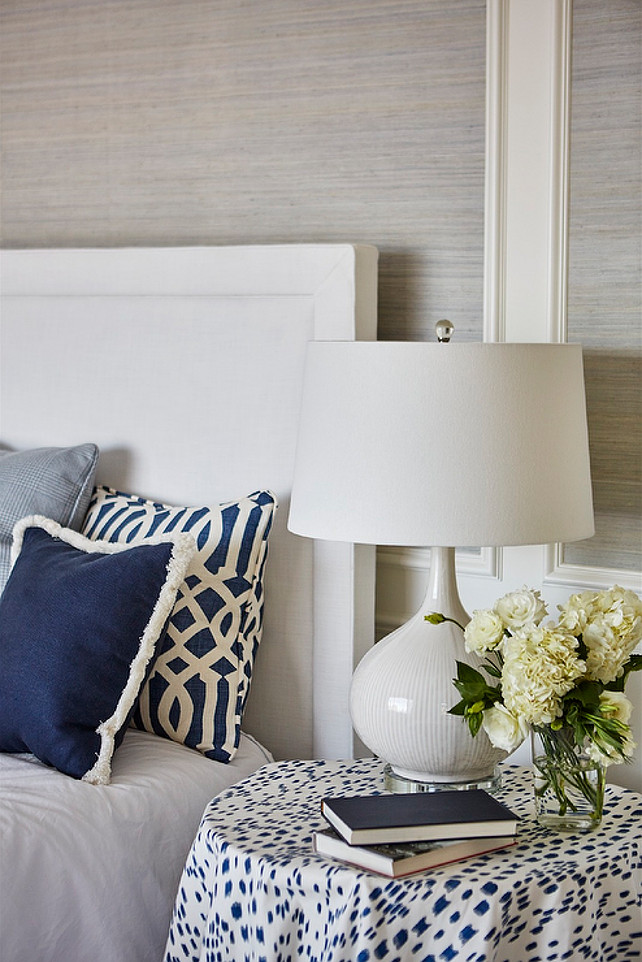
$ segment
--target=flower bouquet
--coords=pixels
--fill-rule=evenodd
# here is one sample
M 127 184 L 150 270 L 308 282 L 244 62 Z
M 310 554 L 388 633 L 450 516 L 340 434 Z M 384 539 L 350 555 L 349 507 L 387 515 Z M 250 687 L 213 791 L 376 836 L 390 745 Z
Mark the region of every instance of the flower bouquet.
M 477 610 L 464 630 L 466 650 L 482 657 L 481 670 L 457 661 L 457 677 L 453 681 L 462 699 L 449 712 L 463 717 L 474 737 L 482 727 L 493 745 L 511 753 L 530 732 L 534 740 L 533 758 L 538 817 L 541 823 L 562 828 L 589 829 L 601 822 L 606 765 L 630 760 L 635 747 L 629 723 L 632 707 L 623 690 L 630 672 L 642 669 L 642 655 L 632 653 L 642 636 L 642 602 L 634 592 L 616 586 L 608 590 L 577 593 L 559 608 L 558 622 L 543 623 L 548 611 L 538 591 L 525 588 L 505 595 L 491 609 Z M 425 618 L 435 624 L 451 620 L 434 611 Z

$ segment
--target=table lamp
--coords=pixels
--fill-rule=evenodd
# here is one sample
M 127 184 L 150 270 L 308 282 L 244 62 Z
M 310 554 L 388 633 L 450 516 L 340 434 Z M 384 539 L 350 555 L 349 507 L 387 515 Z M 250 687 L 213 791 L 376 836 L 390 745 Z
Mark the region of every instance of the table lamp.
M 455 547 L 527 545 L 589 538 L 594 530 L 582 357 L 580 345 L 447 343 L 451 326 L 441 321 L 437 332 L 443 342 L 312 342 L 308 348 L 288 529 L 311 538 L 381 545 L 432 546 L 428 592 L 417 614 L 370 649 L 354 671 L 350 695 L 352 725 L 364 744 L 387 763 L 387 787 L 399 791 L 427 791 L 448 787 L 493 787 L 498 781 L 497 764 L 507 753 L 492 746 L 483 730 L 473 739 L 465 722 L 447 713 L 458 697 L 453 684 L 457 659 L 478 666 L 480 658 L 465 651 L 462 631 L 450 622 L 432 625 L 423 616 L 435 610 L 465 626 L 469 618 L 460 601 L 455 574 Z

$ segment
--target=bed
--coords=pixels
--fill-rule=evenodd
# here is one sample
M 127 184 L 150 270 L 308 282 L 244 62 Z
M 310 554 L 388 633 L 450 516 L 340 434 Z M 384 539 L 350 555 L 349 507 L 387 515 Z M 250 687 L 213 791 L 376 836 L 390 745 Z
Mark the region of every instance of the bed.
M 117 685 L 117 733 L 101 731 L 99 757 L 105 747 L 106 763 L 66 774 L 56 767 L 59 744 L 48 721 L 49 704 L 23 695 L 43 663 L 58 688 L 68 685 L 74 707 L 93 683 L 99 697 L 110 685 L 90 664 L 111 665 L 110 648 L 79 649 L 61 669 L 55 651 L 28 648 L 27 687 L 8 712 L 13 689 L 4 681 L 4 732 L 20 714 L 51 750 L 44 763 L 17 740 L 0 757 L 0 958 L 5 962 L 157 962 L 163 953 L 180 873 L 205 806 L 215 794 L 274 758 L 345 758 L 361 753 L 349 722 L 348 693 L 353 667 L 374 639 L 374 548 L 309 541 L 287 533 L 286 522 L 306 345 L 312 339 L 373 339 L 376 331 L 376 252 L 372 247 L 328 244 L 239 247 L 3 251 L 0 266 L 0 541 L 4 494 L 17 464 L 28 516 L 12 529 L 13 570 L 0 573 L 0 646 L 5 680 L 25 651 L 12 648 L 18 616 L 28 610 L 41 634 L 49 624 L 32 586 L 43 584 L 59 604 L 54 616 L 62 622 L 72 608 L 65 591 L 83 595 L 82 620 L 66 628 L 102 639 L 107 592 L 82 579 L 95 560 L 129 585 L 149 573 L 152 556 L 159 573 L 141 614 L 141 640 L 157 624 L 131 704 L 125 697 L 140 647 Z M 195 687 L 184 684 L 163 715 L 162 660 L 179 605 L 208 537 L 243 526 L 239 544 L 248 545 L 249 518 L 257 518 L 250 550 L 239 550 L 225 581 L 232 613 L 242 597 L 243 619 L 221 669 L 196 709 Z M 81 457 L 80 485 L 60 522 L 50 520 L 28 484 L 34 457 L 42 467 L 44 450 L 47 472 L 52 456 Z M 199 574 L 198 589 L 211 596 L 207 572 Z M 111 608 L 132 611 L 139 594 Z M 220 563 L 206 562 L 203 567 L 220 578 Z M 193 506 L 188 533 L 176 534 Z M 224 608 L 222 626 L 235 618 Z M 57 574 L 68 571 L 62 590 Z

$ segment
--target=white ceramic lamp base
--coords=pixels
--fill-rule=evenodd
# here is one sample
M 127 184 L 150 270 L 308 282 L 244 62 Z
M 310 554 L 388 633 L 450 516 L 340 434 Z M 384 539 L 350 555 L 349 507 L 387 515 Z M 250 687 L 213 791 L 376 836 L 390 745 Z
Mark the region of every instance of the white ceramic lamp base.
M 431 555 L 431 574 L 426 598 L 416 615 L 373 647 L 359 663 L 352 679 L 350 706 L 353 725 L 360 738 L 373 753 L 389 763 L 388 787 L 397 791 L 428 791 L 443 788 L 491 787 L 498 782 L 495 765 L 508 755 L 505 751 L 494 748 L 482 730 L 474 739 L 461 717 L 451 715 L 447 712 L 459 699 L 452 681 L 456 674 L 456 660 L 463 661 L 477 667 L 481 659 L 465 651 L 462 629 L 448 622 L 434 626 L 425 620 L 424 615 L 436 610 L 464 625 L 470 620 L 458 597 L 453 548 L 433 548 Z

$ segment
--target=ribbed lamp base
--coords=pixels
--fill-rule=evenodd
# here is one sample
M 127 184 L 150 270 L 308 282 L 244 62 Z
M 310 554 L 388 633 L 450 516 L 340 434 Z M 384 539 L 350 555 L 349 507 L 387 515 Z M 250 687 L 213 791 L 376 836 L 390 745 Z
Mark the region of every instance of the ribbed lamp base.
M 496 766 L 508 753 L 492 746 L 483 729 L 474 738 L 461 718 L 447 712 L 459 699 L 454 684 L 457 660 L 479 667 L 481 659 L 466 652 L 462 629 L 449 621 L 434 625 L 425 621 L 424 615 L 436 611 L 464 626 L 469 619 L 460 602 L 456 584 L 453 548 L 433 548 L 431 556 L 431 572 L 428 592 L 421 608 L 414 617 L 374 646 L 359 663 L 352 678 L 350 706 L 353 725 L 362 742 L 375 754 L 390 765 L 389 783 L 392 790 L 407 792 L 409 784 L 417 784 L 416 791 L 429 791 L 441 788 L 466 788 L 496 786 Z

